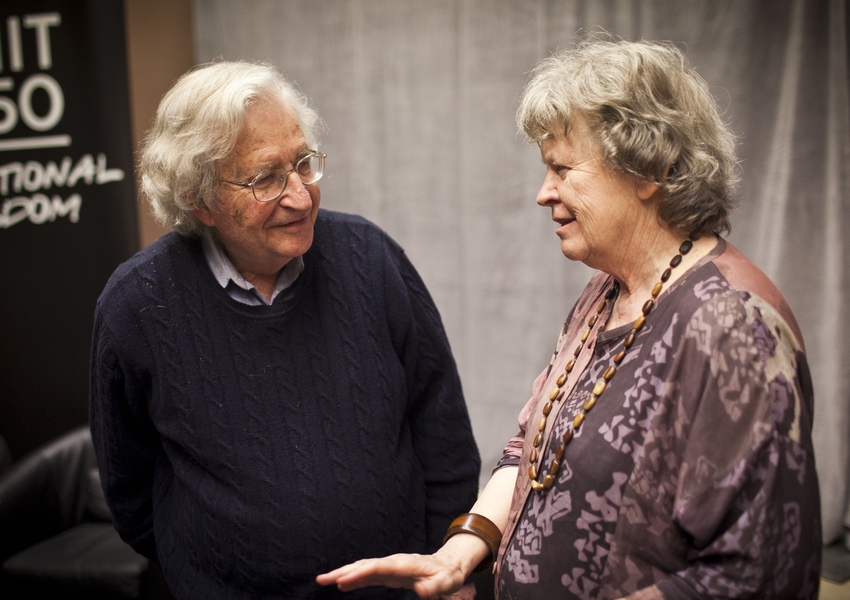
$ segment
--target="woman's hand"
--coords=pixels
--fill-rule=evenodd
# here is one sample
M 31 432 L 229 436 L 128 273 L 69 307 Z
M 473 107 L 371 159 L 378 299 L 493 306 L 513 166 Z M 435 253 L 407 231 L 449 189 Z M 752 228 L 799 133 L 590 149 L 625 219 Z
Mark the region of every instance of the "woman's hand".
M 317 577 L 317 582 L 321 585 L 336 585 L 343 592 L 370 586 L 380 586 L 411 589 L 421 598 L 432 598 L 452 594 L 463 587 L 465 576 L 464 562 L 452 552 L 444 548 L 432 555 L 406 554 L 396 554 L 384 558 L 366 559 L 358 561 Z
M 370 586 L 380 586 L 411 589 L 421 598 L 435 598 L 456 594 L 453 598 L 458 600 L 474 598 L 475 590 L 473 584 L 463 585 L 466 579 L 480 563 L 490 555 L 490 548 L 480 537 L 466 533 L 460 533 L 450 537 L 438 551 L 431 555 L 407 554 L 396 554 L 383 558 L 363 559 L 316 577 L 317 583 L 324 586 L 335 584 L 343 592 Z M 507 522 L 511 499 L 517 476 L 518 467 L 503 467 L 495 472 L 473 507 L 472 512 L 486 516 L 503 532 Z

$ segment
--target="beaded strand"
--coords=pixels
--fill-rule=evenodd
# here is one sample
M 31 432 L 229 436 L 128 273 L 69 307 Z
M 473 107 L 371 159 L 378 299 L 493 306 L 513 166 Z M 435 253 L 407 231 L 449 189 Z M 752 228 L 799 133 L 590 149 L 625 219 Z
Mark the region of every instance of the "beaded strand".
M 572 357 L 565 365 L 564 372 L 560 374 L 543 407 L 543 415 L 538 425 L 538 432 L 533 440 L 529 460 L 530 464 L 528 472 L 533 491 L 547 490 L 553 486 L 555 477 L 559 471 L 566 447 L 583 424 L 587 413 L 596 405 L 597 401 L 617 371 L 617 367 L 623 360 L 654 306 L 663 286 L 669 279 L 673 270 L 680 265 L 684 256 L 693 248 L 693 242 L 689 239 L 682 243 L 676 256 L 674 256 L 651 291 L 651 298 L 644 303 L 641 314 L 634 323 L 632 329 L 623 341 L 623 347 L 613 358 L 612 362 L 595 385 L 591 393 L 568 425 L 555 452 L 555 456 L 549 467 L 549 473 L 544 476 L 542 481 L 538 481 L 537 459 L 542 457 L 542 450 L 538 450 L 543 442 L 543 436 L 549 416 L 555 403 L 563 399 L 565 393 L 562 389 L 593 329 L 597 325 L 600 316 L 617 293 L 619 285 L 615 282 L 597 306 L 595 314 L 590 318 Z

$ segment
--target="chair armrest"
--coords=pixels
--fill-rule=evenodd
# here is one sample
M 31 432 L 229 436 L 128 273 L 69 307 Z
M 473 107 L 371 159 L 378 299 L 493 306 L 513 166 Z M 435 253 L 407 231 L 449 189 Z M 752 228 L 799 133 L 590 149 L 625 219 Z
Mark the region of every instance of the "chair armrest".
M 0 538 L 0 561 L 35 543 L 45 539 L 79 523 L 85 514 L 88 489 L 90 485 L 90 471 L 96 464 L 88 426 L 76 429 L 34 451 L 15 463 L 9 471 L 0 476 L 0 530 L 3 534 Z

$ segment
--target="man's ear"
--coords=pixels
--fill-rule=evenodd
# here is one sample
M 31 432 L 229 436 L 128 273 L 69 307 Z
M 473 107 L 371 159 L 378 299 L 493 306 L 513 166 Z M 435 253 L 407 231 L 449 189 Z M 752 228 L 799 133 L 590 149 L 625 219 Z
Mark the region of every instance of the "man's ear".
M 206 208 L 196 208 L 192 210 L 192 214 L 202 223 L 208 227 L 214 227 L 214 220 L 211 212 Z

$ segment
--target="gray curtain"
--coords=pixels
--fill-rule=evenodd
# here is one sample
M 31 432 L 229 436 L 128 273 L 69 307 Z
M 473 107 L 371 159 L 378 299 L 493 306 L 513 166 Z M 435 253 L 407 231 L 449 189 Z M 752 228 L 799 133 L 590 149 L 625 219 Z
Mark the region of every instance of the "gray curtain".
M 850 307 L 848 262 L 842 225 L 850 222 L 847 0 L 324 0 L 320 2 L 261 0 L 194 0 L 198 62 L 242 58 L 271 60 L 312 99 L 327 125 L 322 144 L 329 157 L 322 193 L 325 208 L 359 213 L 379 224 L 404 246 L 432 292 L 443 317 L 460 371 L 484 465 L 484 481 L 516 425 L 516 415 L 528 398 L 531 382 L 548 361 L 562 321 L 591 273 L 561 256 L 548 212 L 533 203 L 544 173 L 537 149 L 521 140 L 513 122 L 518 96 L 530 70 L 553 51 L 570 46 L 576 32 L 605 30 L 627 39 L 661 39 L 677 43 L 708 82 L 733 129 L 740 135 L 739 154 L 743 161 L 742 204 L 734 219 L 730 241 L 758 264 L 785 293 L 802 326 L 816 390 L 815 443 L 822 498 L 825 542 L 835 541 L 850 524 L 847 502 L 850 467 L 850 374 L 842 365 L 850 353 Z

